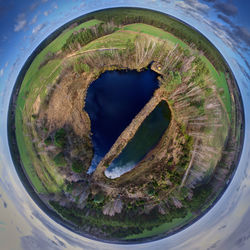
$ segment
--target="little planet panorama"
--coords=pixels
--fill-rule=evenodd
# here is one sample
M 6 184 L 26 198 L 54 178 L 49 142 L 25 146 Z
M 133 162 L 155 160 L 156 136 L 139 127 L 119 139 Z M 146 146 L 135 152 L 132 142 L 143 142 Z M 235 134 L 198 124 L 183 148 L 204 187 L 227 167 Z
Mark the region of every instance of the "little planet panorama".
M 237 167 L 242 148 L 242 142 L 244 135 L 244 121 L 241 97 L 234 77 L 228 65 L 217 49 L 199 32 L 181 21 L 162 13 L 146 9 L 130 8 L 111 8 L 90 13 L 73 20 L 58 29 L 44 40 L 34 51 L 28 59 L 19 74 L 11 98 L 8 119 L 8 138 L 13 161 L 20 178 L 33 200 L 56 222 L 85 237 L 106 242 L 121 243 L 139 243 L 163 238 L 173 234 L 189 226 L 207 212 L 223 194 Z

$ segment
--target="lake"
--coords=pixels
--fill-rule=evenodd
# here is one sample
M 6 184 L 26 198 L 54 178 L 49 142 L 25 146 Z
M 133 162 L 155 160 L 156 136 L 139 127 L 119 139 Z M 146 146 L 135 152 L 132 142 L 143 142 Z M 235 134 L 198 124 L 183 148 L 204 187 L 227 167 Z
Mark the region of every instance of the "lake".
M 89 116 L 91 121 L 92 140 L 94 148 L 94 156 L 90 167 L 88 173 L 93 172 L 100 161 L 105 155 L 125 128 L 129 125 L 133 118 L 137 115 L 147 102 L 148 102 L 159 85 L 157 80 L 158 74 L 149 69 L 138 73 L 136 70 L 124 71 L 126 70 L 118 71 L 107 71 L 101 75 L 98 79 L 91 83 L 87 91 L 85 109 Z
M 121 153 L 110 165 L 105 172 L 106 176 L 113 179 L 118 177 L 134 168 L 144 157 L 151 149 L 155 147 L 164 133 L 168 127 L 171 117 L 171 112 L 168 105 L 165 101 L 161 101 L 156 107 L 143 122 L 136 132 L 134 136 L 128 143 Z

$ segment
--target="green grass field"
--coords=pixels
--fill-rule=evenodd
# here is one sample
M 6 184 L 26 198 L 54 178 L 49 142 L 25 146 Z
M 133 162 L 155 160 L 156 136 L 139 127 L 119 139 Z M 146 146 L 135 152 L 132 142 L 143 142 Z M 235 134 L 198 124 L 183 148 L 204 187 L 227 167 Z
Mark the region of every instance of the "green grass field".
M 173 35 L 163 30 L 153 26 L 141 23 L 136 23 L 138 24 L 132 24 L 124 26 L 123 30 L 134 31 L 136 32 L 148 34 L 159 38 L 165 40 L 172 42 L 174 44 L 178 43 L 181 47 L 186 48 L 189 46 L 183 42 L 179 39 Z
M 27 149 L 33 146 L 28 142 L 30 141 L 25 138 L 25 130 L 23 126 L 22 125 L 22 112 L 18 111 L 20 112 L 16 112 L 16 137 L 20 155 L 22 160 L 22 163 L 27 174 L 33 185 L 38 193 L 43 193 L 43 194 L 47 193 L 47 191 L 37 174 L 34 168 L 33 161 L 30 156 L 31 151 Z
M 177 227 L 183 225 L 193 217 L 193 215 L 190 211 L 184 218 L 179 218 L 175 219 L 174 218 L 172 222 L 163 223 L 163 224 L 157 227 L 155 227 L 151 230 L 145 230 L 141 233 L 140 234 L 136 234 L 130 235 L 125 238 L 126 240 L 139 239 L 156 236 L 160 234 L 165 233 L 169 230 Z
M 109 35 L 107 35 L 103 37 L 101 37 L 91 42 L 82 48 L 79 52 L 80 53 L 87 50 L 105 48 L 118 48 L 120 49 L 125 48 L 127 43 L 129 39 L 133 42 L 134 41 L 137 34 L 129 33 L 126 32 L 126 33 L 119 30 Z

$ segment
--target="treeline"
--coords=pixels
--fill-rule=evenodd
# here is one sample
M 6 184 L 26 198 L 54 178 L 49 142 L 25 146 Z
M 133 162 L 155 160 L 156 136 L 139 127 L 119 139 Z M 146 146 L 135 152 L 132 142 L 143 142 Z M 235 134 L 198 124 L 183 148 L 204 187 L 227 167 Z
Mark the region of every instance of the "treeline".
M 56 211 L 62 215 L 66 219 L 72 222 L 76 225 L 83 230 L 91 226 L 92 230 L 95 227 L 110 233 L 110 237 L 125 237 L 135 233 L 136 234 L 141 233 L 145 230 L 151 230 L 155 227 L 157 227 L 164 223 L 168 222 L 171 223 L 174 219 L 183 218 L 187 216 L 188 212 L 188 208 L 184 207 L 176 209 L 176 208 L 171 209 L 167 214 L 163 215 L 158 212 L 156 208 L 152 210 L 149 214 L 142 214 L 138 216 L 137 209 L 134 207 L 114 217 L 104 216 L 101 211 L 96 209 L 92 207 L 91 211 L 87 209 L 82 210 L 75 207 L 67 208 L 62 206 L 57 202 L 51 201 L 50 203 Z
M 208 185 L 203 185 L 194 190 L 192 199 L 190 200 L 186 194 L 183 197 L 182 202 L 184 206 L 180 208 L 176 208 L 170 201 L 167 202 L 168 212 L 164 214 L 159 213 L 157 206 L 147 214 L 137 213 L 144 208 L 144 203 L 139 201 L 138 205 L 128 206 L 121 213 L 111 217 L 103 214 L 102 212 L 102 208 L 88 202 L 86 208 L 80 209 L 72 205 L 72 207 L 64 207 L 59 204 L 59 202 L 53 201 L 48 202 L 54 209 L 66 219 L 74 223 L 80 230 L 89 230 L 90 227 L 93 233 L 103 229 L 104 234 L 109 231 L 109 237 L 123 238 L 130 235 L 141 233 L 145 230 L 151 230 L 155 227 L 167 222 L 170 223 L 175 219 L 181 218 L 185 218 L 188 214 L 190 210 L 199 212 L 199 209 L 204 208 L 204 204 L 212 193 L 212 188 Z M 100 230 L 94 230 L 95 227 Z
M 92 13 L 92 17 L 103 21 L 108 22 L 113 21 L 117 25 L 125 25 L 135 23 L 143 23 L 155 26 L 173 34 L 179 38 L 183 41 L 190 45 L 194 45 L 199 50 L 201 50 L 214 66 L 218 71 L 224 71 L 226 66 L 224 60 L 219 52 L 211 43 L 211 42 L 198 32 L 199 31 L 194 32 L 193 29 L 180 21 L 178 21 L 162 13 L 156 12 L 150 10 L 127 8 L 118 8 L 116 9 L 111 9 Z
M 132 234 L 137 234 L 141 233 L 145 230 L 151 230 L 155 227 L 159 226 L 164 223 L 169 222 L 169 223 L 174 219 L 179 218 L 183 218 L 187 215 L 188 211 L 186 208 L 173 209 L 167 214 L 163 215 L 158 212 L 156 208 L 152 210 L 149 214 L 142 214 L 138 216 L 138 208 L 134 207 L 126 210 L 121 214 L 110 217 L 110 216 L 103 215 L 102 210 L 94 206 L 90 208 L 80 209 L 75 207 L 67 208 L 60 205 L 59 202 L 54 201 L 50 201 L 50 205 L 63 217 L 67 220 L 73 222 L 78 228 L 82 230 L 91 228 L 92 232 L 96 231 L 103 230 L 104 234 L 109 231 L 109 237 L 118 237 L 123 238 Z
M 76 50 L 81 48 L 83 46 L 98 38 L 112 33 L 119 29 L 118 28 L 111 20 L 110 22 L 98 24 L 89 28 L 85 29 L 85 28 L 75 32 L 71 34 L 62 48 L 62 51 L 72 50 Z

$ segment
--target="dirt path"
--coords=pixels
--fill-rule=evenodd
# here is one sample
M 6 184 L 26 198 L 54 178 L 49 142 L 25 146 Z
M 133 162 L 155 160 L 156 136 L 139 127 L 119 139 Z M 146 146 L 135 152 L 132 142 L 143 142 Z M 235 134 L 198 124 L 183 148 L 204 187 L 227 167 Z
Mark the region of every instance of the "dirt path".
M 66 58 L 70 58 L 72 57 L 81 55 L 89 52 L 100 51 L 116 50 L 120 50 L 120 49 L 122 50 L 126 48 L 118 48 L 112 47 L 114 48 L 106 48 L 92 49 L 80 52 L 77 53 L 77 52 L 67 55 L 64 59 Z

